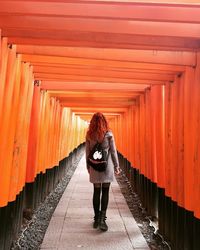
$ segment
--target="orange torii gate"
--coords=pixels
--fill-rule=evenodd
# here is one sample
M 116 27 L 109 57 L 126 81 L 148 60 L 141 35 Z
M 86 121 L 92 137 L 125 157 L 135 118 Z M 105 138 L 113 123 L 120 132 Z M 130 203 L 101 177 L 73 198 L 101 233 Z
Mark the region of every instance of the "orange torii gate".
M 200 7 L 199 0 L 141 0 L 108 1 L 90 0 L 86 1 L 48 0 L 23 1 L 15 0 L 0 0 L 0 59 L 0 173 L 0 215 L 12 204 L 15 208 L 17 197 L 22 197 L 28 184 L 29 191 L 37 181 L 37 176 L 46 178 L 48 170 L 54 170 L 65 157 L 70 157 L 72 151 L 84 142 L 89 119 L 94 112 L 101 111 L 106 115 L 115 134 L 118 149 L 121 155 L 121 164 L 129 167 L 136 181 L 138 191 L 144 199 L 144 205 L 151 215 L 158 218 L 160 232 L 170 240 L 174 249 L 198 249 L 200 245 L 198 237 L 200 230 L 200 208 L 198 203 L 200 196 L 200 170 L 199 166 L 200 152 L 199 142 L 200 58 Z M 176 226 L 177 237 L 172 236 L 174 220 L 178 221 Z M 4 242 L 0 236 L 0 243 L 8 247 L 12 239 Z M 22 212 L 22 206 L 16 216 Z M 185 230 L 180 229 L 185 224 Z M 169 216 L 170 222 L 165 221 Z M 187 235 L 183 241 L 183 235 Z

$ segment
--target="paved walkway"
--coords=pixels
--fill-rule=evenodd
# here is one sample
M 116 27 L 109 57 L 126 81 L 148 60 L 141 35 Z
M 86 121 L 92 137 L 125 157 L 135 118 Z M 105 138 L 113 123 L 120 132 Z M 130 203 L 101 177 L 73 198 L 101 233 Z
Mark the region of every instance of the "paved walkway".
M 53 215 L 48 228 L 42 244 L 41 249 L 75 250 L 80 248 L 86 250 L 132 250 L 130 249 L 145 250 L 150 249 L 140 231 L 129 209 L 117 183 L 113 181 L 110 192 L 110 199 L 107 214 L 107 223 L 109 228 L 107 232 L 103 232 L 98 229 L 93 229 L 92 224 L 93 220 L 92 197 L 93 186 L 88 180 L 88 174 L 85 165 L 85 157 L 83 157 L 80 162 L 57 207 Z

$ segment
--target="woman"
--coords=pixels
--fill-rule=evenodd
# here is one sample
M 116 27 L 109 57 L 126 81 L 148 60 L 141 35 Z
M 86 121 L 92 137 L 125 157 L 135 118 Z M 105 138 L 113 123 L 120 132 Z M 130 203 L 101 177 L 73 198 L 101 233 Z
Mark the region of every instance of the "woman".
M 105 221 L 106 219 L 106 212 L 108 204 L 109 198 L 109 192 L 110 184 L 114 179 L 114 172 L 118 175 L 120 171 L 118 158 L 114 138 L 112 133 L 109 129 L 108 123 L 104 115 L 98 112 L 94 114 L 90 122 L 89 128 L 86 137 L 86 160 L 87 168 L 90 178 L 90 182 L 93 183 L 94 189 L 93 197 L 94 219 L 93 227 L 95 228 L 99 227 L 102 231 L 107 231 L 108 227 Z M 106 150 L 108 154 L 107 166 L 105 172 L 99 172 L 93 169 L 87 162 L 88 157 L 92 149 L 97 142 L 101 144 L 104 150 Z

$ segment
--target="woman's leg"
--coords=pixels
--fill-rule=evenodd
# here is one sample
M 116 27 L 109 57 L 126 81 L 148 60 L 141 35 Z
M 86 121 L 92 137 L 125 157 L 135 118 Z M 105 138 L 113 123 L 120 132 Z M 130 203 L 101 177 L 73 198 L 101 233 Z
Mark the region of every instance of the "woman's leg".
M 96 228 L 98 227 L 99 219 L 100 201 L 101 187 L 101 183 L 94 183 L 93 201 L 93 207 L 95 216 L 94 217 L 94 222 L 93 227 Z
M 110 183 L 102 183 L 102 190 L 101 205 L 101 211 L 106 211 L 108 206 L 109 197 L 109 193 Z
M 108 205 L 109 197 L 109 193 L 110 183 L 102 183 L 102 189 L 101 206 L 101 213 L 100 222 L 99 226 L 102 231 L 107 231 L 108 229 L 108 227 L 105 221 L 106 219 L 106 212 Z

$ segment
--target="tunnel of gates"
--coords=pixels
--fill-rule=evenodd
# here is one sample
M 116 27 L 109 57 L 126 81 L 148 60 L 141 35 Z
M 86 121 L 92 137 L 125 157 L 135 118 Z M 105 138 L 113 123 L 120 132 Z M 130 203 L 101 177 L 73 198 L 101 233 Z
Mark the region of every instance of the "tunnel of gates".
M 141 3 L 134 1 L 81 1 L 74 3 L 67 1 L 19 1 L 0 1 L 0 26 L 1 30 L 0 49 L 0 223 L 0 249 L 8 249 L 20 230 L 24 210 L 28 208 L 35 209 L 55 187 L 63 176 L 65 169 L 69 168 L 78 152 L 83 148 L 88 123 L 93 112 L 102 111 L 106 116 L 114 134 L 119 153 L 120 165 L 134 189 L 139 195 L 148 214 L 158 220 L 159 232 L 170 242 L 172 249 L 200 249 L 200 145 L 200 70 L 199 33 L 200 13 L 198 1 L 188 1 L 180 0 L 175 4 L 170 1 L 145 1 Z M 65 18 L 70 22 L 69 27 L 63 25 Z M 134 22 L 135 27 L 129 26 L 130 22 Z

